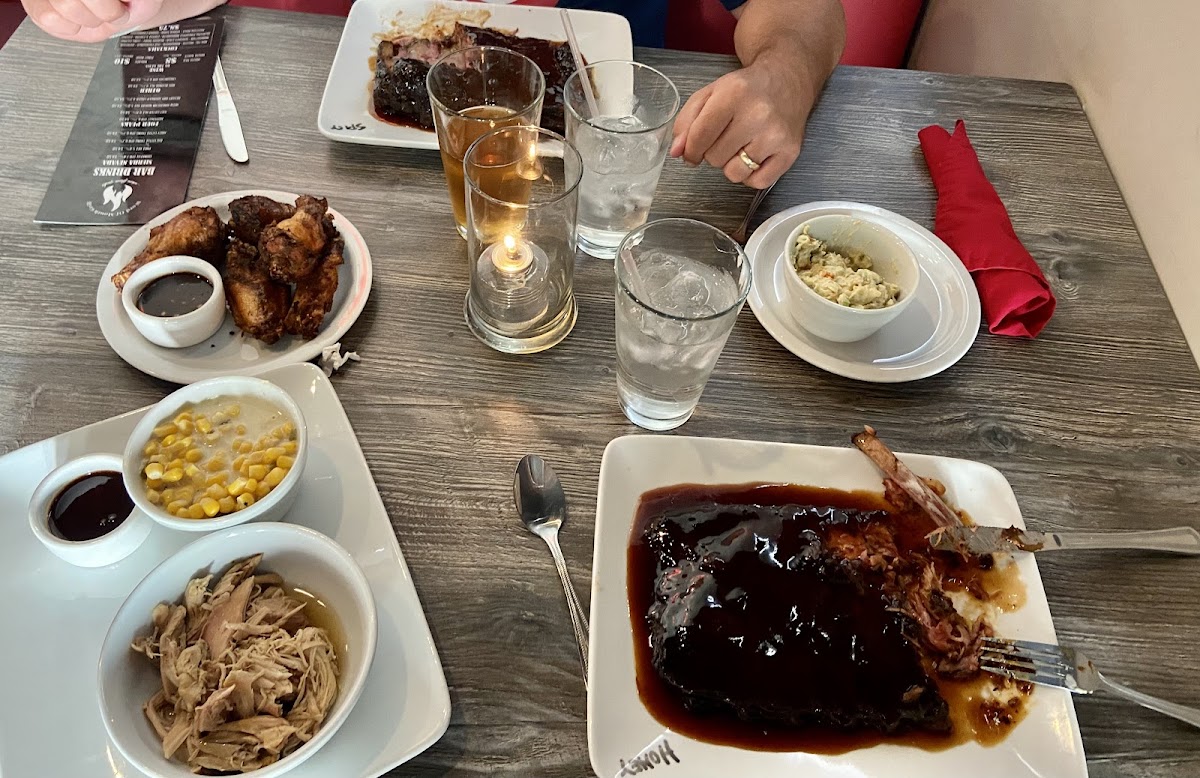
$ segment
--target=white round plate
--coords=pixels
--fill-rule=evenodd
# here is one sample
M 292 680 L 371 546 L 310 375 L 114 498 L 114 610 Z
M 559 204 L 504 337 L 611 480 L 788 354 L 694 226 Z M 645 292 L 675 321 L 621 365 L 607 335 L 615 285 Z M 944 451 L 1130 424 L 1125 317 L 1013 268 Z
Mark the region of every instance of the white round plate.
M 969 349 L 978 334 L 981 318 L 980 302 L 972 278 L 953 251 L 929 230 L 902 216 L 874 206 L 842 201 L 818 201 L 790 208 L 766 220 L 747 242 L 746 251 L 751 260 L 754 283 L 748 298 L 751 309 L 767 332 L 797 357 L 823 370 L 855 380 L 882 383 L 906 382 L 932 376 L 955 364 Z M 905 311 L 876 334 L 856 343 L 833 343 L 810 334 L 793 318 L 785 276 L 786 266 L 782 258 L 788 234 L 801 222 L 824 214 L 851 214 L 877 221 L 894 230 L 915 252 L 923 277 L 917 296 Z
M 369 251 L 359 231 L 341 214 L 330 208 L 334 223 L 345 242 L 344 263 L 339 269 L 339 280 L 332 307 L 316 337 L 307 341 L 288 334 L 270 346 L 241 332 L 228 312 L 221 328 L 208 340 L 189 348 L 171 349 L 153 345 L 137 331 L 121 304 L 120 293 L 109 279 L 146 246 L 151 228 L 164 223 L 188 208 L 196 206 L 212 206 L 224 222 L 229 218 L 228 203 L 242 196 L 261 195 L 283 202 L 294 203 L 297 194 L 270 190 L 242 190 L 211 195 L 187 202 L 165 212 L 134 232 L 112 257 L 100 278 L 96 301 L 97 318 L 104 337 L 116 353 L 130 365 L 152 376 L 181 384 L 226 375 L 254 376 L 283 365 L 307 361 L 319 355 L 324 348 L 338 342 L 364 309 L 372 284 L 372 266 Z

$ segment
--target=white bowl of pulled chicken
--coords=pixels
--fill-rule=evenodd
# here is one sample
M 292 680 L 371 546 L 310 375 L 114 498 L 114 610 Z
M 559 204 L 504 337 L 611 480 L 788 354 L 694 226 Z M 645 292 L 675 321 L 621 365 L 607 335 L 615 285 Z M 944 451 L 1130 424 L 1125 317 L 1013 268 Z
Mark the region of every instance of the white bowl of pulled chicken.
M 376 607 L 366 578 L 349 553 L 325 536 L 306 527 L 277 523 L 243 525 L 207 535 L 177 552 L 147 575 L 118 610 L 102 646 L 98 672 L 100 703 L 107 732 L 121 754 L 146 775 L 159 778 L 248 773 L 264 778 L 281 775 L 311 757 L 343 724 L 361 693 L 376 648 Z
M 798 323 L 814 335 L 834 342 L 854 342 L 869 337 L 898 316 L 915 296 L 922 275 L 916 257 L 904 241 L 884 225 L 859 215 L 848 213 L 817 216 L 798 225 L 788 238 L 783 258 L 792 311 Z

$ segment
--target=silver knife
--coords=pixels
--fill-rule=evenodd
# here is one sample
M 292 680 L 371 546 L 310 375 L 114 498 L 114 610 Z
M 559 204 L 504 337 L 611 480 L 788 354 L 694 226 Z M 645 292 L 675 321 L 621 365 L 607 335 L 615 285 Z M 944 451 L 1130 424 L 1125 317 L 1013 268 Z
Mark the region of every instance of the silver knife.
M 229 156 L 237 162 L 248 162 L 248 155 L 238 113 L 228 87 L 220 58 L 218 55 L 212 77 L 217 100 L 219 129 L 224 146 Z
M 1045 533 L 1014 528 L 964 526 L 939 529 L 929 534 L 929 542 L 934 549 L 948 551 L 965 551 L 976 554 L 1022 551 L 1081 550 L 1111 549 L 1116 550 L 1145 550 L 1184 554 L 1200 555 L 1200 533 L 1194 528 L 1185 526 L 1159 530 L 1094 532 L 1086 531 Z

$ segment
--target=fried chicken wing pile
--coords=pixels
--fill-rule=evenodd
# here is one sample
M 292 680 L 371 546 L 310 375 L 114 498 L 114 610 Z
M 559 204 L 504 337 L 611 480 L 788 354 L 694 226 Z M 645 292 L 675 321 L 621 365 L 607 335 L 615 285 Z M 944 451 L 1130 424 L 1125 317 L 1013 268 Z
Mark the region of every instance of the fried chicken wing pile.
M 253 194 L 229 202 L 230 220 L 226 226 L 212 207 L 192 207 L 151 231 L 147 247 L 111 279 L 119 291 L 136 269 L 159 258 L 179 254 L 199 257 L 220 268 L 227 302 L 235 323 L 246 334 L 272 345 L 287 333 L 309 340 L 317 335 L 331 309 L 338 284 L 339 270 L 344 261 L 344 242 L 333 224 L 326 199 L 301 194 L 294 205 Z
M 152 228 L 147 246 L 117 273 L 111 279 L 119 291 L 135 271 L 152 261 L 169 256 L 178 255 L 194 256 L 215 264 L 220 263 L 225 244 L 225 227 L 215 210 L 210 207 L 191 207 L 164 224 Z

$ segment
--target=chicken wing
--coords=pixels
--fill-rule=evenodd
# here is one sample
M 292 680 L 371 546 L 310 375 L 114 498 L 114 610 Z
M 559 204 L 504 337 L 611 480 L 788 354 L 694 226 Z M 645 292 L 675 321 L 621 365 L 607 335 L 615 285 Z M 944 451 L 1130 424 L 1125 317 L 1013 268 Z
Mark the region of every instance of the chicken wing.
M 296 283 L 311 273 L 324 253 L 328 242 L 335 232 L 327 210 L 327 200 L 302 194 L 297 200 L 294 215 L 264 229 L 259 240 L 259 255 L 272 279 L 284 283 Z
M 284 324 L 287 332 L 308 339 L 315 337 L 332 305 L 338 282 L 339 267 L 343 264 L 344 242 L 340 236 L 333 239 L 328 253 L 312 273 L 298 283 Z
M 252 195 L 235 199 L 229 203 L 231 215 L 229 225 L 235 238 L 257 247 L 262 231 L 266 228 L 294 215 L 295 207 L 291 204 L 279 202 L 264 196 Z
M 210 207 L 190 207 L 164 224 L 151 229 L 149 239 L 145 248 L 118 272 L 112 276 L 112 281 L 119 291 L 136 270 L 152 261 L 168 256 L 177 255 L 195 256 L 215 264 L 219 263 L 224 248 L 225 227 L 214 209 Z
M 222 275 L 226 298 L 235 323 L 243 332 L 268 344 L 276 343 L 283 334 L 285 317 L 288 312 L 290 301 L 290 288 L 271 280 L 253 246 L 235 239 L 230 242 Z

